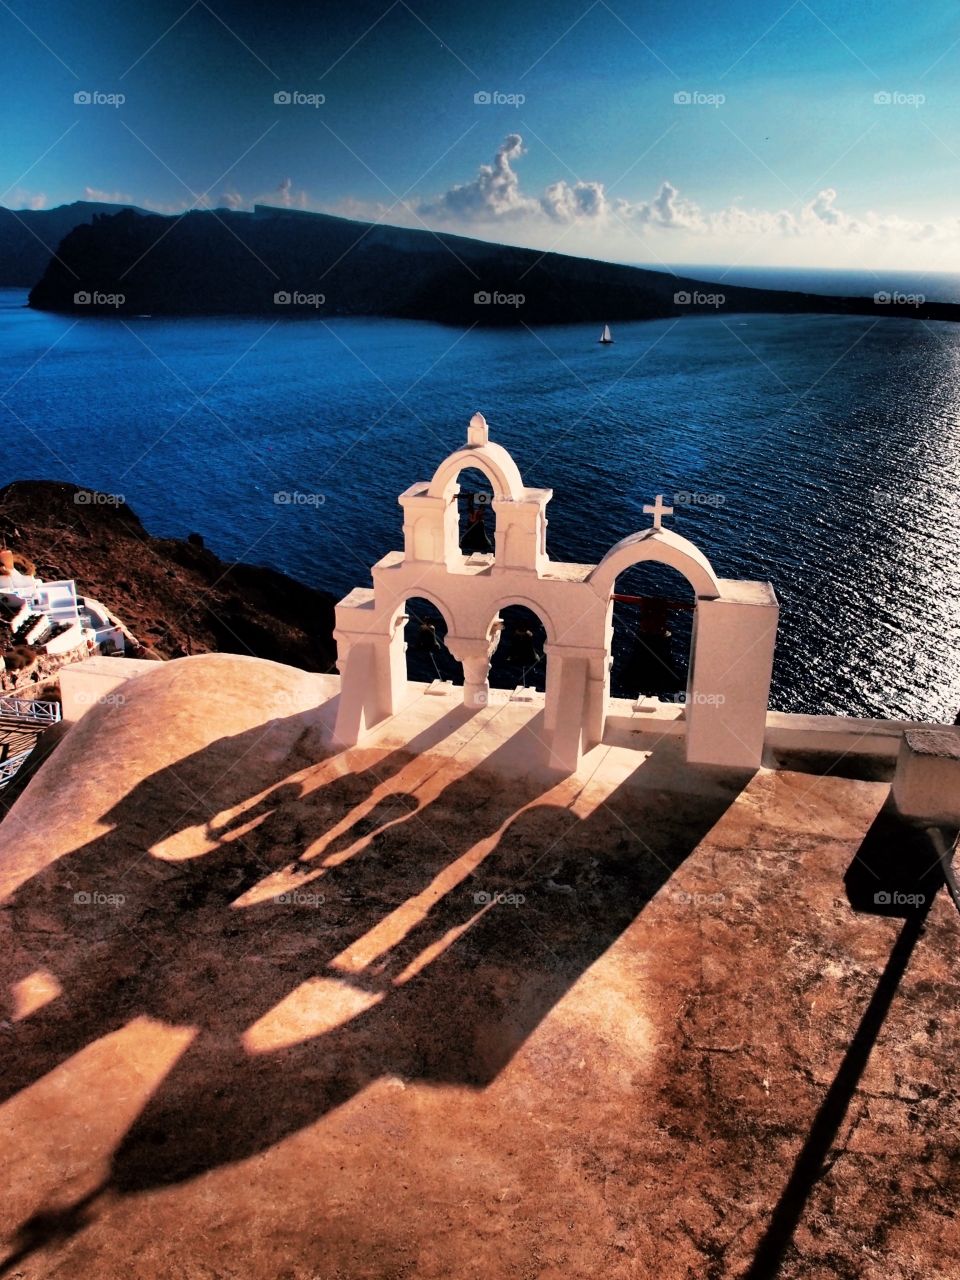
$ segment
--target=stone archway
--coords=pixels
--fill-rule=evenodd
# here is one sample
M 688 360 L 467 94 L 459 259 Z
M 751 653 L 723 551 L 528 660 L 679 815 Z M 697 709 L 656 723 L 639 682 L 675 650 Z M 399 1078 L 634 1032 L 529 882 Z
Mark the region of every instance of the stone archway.
M 432 598 L 430 594 L 417 590 L 407 597 L 398 608 L 391 635 L 391 645 L 400 648 L 403 658 L 403 672 L 406 683 L 431 683 L 435 680 L 461 682 L 463 672 L 457 670 L 458 660 L 452 655 L 446 642 L 451 630 L 451 614 L 439 599 Z
M 609 597 L 617 577 L 628 568 L 647 560 L 658 562 L 676 570 L 687 579 L 698 599 L 716 599 L 722 595 L 720 583 L 708 560 L 693 543 L 669 530 L 654 526 L 626 537 L 609 550 L 587 578 L 598 595 Z
M 481 414 L 475 414 L 468 429 L 468 446 L 452 454 L 441 463 L 426 489 L 424 497 L 438 507 L 442 529 L 440 537 L 444 559 L 450 569 L 455 569 L 461 552 L 460 541 L 459 478 L 464 471 L 475 471 L 485 476 L 493 491 L 492 509 L 494 514 L 493 551 L 495 556 L 505 541 L 503 522 L 504 504 L 522 503 L 525 493 L 522 478 L 514 460 L 504 447 L 489 441 L 487 425 Z
M 475 467 L 487 475 L 498 499 L 522 500 L 525 490 L 520 472 L 512 457 L 504 447 L 489 440 L 487 424 L 482 415 L 476 413 L 469 424 L 467 447 L 459 449 L 445 459 L 438 467 L 426 490 L 427 497 L 450 499 L 459 474 L 464 468 Z
M 547 648 L 556 633 L 556 628 L 541 602 L 519 595 L 500 600 L 496 604 L 490 627 L 501 627 L 499 641 L 491 653 L 491 667 L 499 666 L 500 688 L 515 687 L 519 684 L 533 688 L 545 687 L 539 691 L 544 692 L 551 675 Z M 508 674 L 517 677 L 512 684 L 502 682 Z
M 473 465 L 463 469 L 457 477 L 453 494 L 449 500 L 457 509 L 456 534 L 459 551 L 465 559 L 478 555 L 488 556 L 493 561 L 495 554 L 497 513 L 495 508 L 496 492 L 486 471 Z
M 526 488 L 515 462 L 505 448 L 489 440 L 487 422 L 477 413 L 470 421 L 467 446 L 454 452 L 440 464 L 430 482 L 413 485 L 398 499 L 404 510 L 404 556 L 407 561 L 444 565 L 449 573 L 467 572 L 459 544 L 459 513 L 456 501 L 459 474 L 466 469 L 475 469 L 488 478 L 493 491 L 495 563 L 498 570 L 510 568 L 541 568 L 547 564 L 545 506 L 552 496 L 552 490 Z
M 603 696 L 603 720 L 604 724 L 611 694 L 610 683 L 614 635 L 613 630 L 614 595 L 618 578 L 632 568 L 646 564 L 663 566 L 681 575 L 694 591 L 695 610 L 689 648 L 685 700 L 689 713 L 699 685 L 697 623 L 701 601 L 721 598 L 721 585 L 708 560 L 693 543 L 672 531 L 661 527 L 659 511 L 655 516 L 654 526 L 624 538 L 609 550 L 587 579 L 605 605 L 603 644 L 606 654 Z
M 610 648 L 609 685 L 611 698 L 627 699 L 635 705 L 650 697 L 668 701 L 682 701 L 692 667 L 693 637 L 697 600 L 687 579 L 661 561 L 647 558 L 627 567 L 615 578 L 609 606 L 608 644 Z

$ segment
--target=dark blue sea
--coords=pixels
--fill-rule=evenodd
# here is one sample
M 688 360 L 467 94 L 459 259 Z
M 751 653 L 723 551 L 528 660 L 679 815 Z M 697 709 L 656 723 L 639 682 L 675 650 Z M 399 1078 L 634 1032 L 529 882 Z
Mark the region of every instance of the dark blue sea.
M 615 326 L 615 346 L 598 347 L 596 326 L 466 332 L 427 323 L 365 319 L 72 319 L 31 312 L 22 291 L 0 291 L 0 483 L 23 478 L 59 479 L 123 496 L 154 534 L 180 537 L 197 530 L 224 559 L 264 562 L 336 594 L 369 582 L 369 565 L 403 541 L 397 496 L 464 440 L 467 420 L 479 408 L 517 461 L 528 485 L 553 488 L 547 548 L 555 559 L 596 562 L 617 539 L 649 523 L 641 508 L 658 493 L 687 496 L 667 523 L 699 544 L 721 576 L 770 579 L 782 604 L 772 704 L 781 710 L 953 720 L 960 698 L 960 326 L 899 320 L 804 316 L 704 316 Z M 960 299 L 960 278 L 755 272 L 730 273 L 736 282 L 858 293 L 897 288 L 947 300 Z M 276 493 L 323 495 L 315 501 L 275 502 Z M 719 281 L 723 267 L 698 272 Z

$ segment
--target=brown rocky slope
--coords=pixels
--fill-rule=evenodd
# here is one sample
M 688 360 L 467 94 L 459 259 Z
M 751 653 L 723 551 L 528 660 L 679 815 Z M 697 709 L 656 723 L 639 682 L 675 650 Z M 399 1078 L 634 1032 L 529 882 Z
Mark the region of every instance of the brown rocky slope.
M 313 671 L 331 671 L 335 658 L 333 633 L 335 599 L 268 567 L 225 563 L 204 546 L 201 536 L 191 533 L 186 540 L 151 537 L 131 507 L 98 500 L 75 501 L 79 488 L 68 483 L 40 480 L 12 482 L 0 490 L 0 544 L 35 563 L 37 574 L 45 580 L 74 578 L 81 594 L 93 596 L 113 611 L 151 654 L 163 659 L 212 651 L 251 655 Z

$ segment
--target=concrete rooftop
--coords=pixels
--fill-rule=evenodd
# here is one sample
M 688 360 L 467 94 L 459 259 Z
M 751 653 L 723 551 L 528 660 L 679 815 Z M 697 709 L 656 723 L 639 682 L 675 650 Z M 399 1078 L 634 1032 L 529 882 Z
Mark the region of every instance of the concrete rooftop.
M 251 659 L 212 655 L 159 665 L 83 716 L 0 825 L 0 1140 L 0 1274 L 23 1277 L 272 1277 L 330 1280 L 760 1277 L 954 1280 L 960 1276 L 957 913 L 937 884 L 932 851 L 886 817 L 887 782 L 787 771 L 732 776 L 685 766 L 679 735 L 623 731 L 560 784 L 531 770 L 541 704 L 495 704 L 469 718 L 453 698 L 424 693 L 362 746 L 340 754 L 328 746 L 338 681 Z

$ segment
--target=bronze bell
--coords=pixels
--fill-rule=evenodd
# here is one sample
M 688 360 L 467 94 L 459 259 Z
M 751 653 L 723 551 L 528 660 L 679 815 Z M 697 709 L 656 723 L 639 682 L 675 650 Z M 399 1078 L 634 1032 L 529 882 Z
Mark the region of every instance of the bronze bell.
M 543 656 L 538 650 L 535 643 L 533 632 L 528 629 L 517 629 L 512 634 L 510 651 L 508 661 L 524 668 L 530 668 L 542 661 Z
M 468 517 L 469 522 L 460 543 L 461 549 L 466 553 L 470 554 L 479 552 L 485 554 L 490 553 L 492 548 L 484 520 L 483 507 L 478 507 L 470 510 Z
M 436 633 L 436 628 L 432 623 L 424 622 L 420 624 L 414 644 L 415 650 L 421 652 L 438 652 L 442 647 Z

